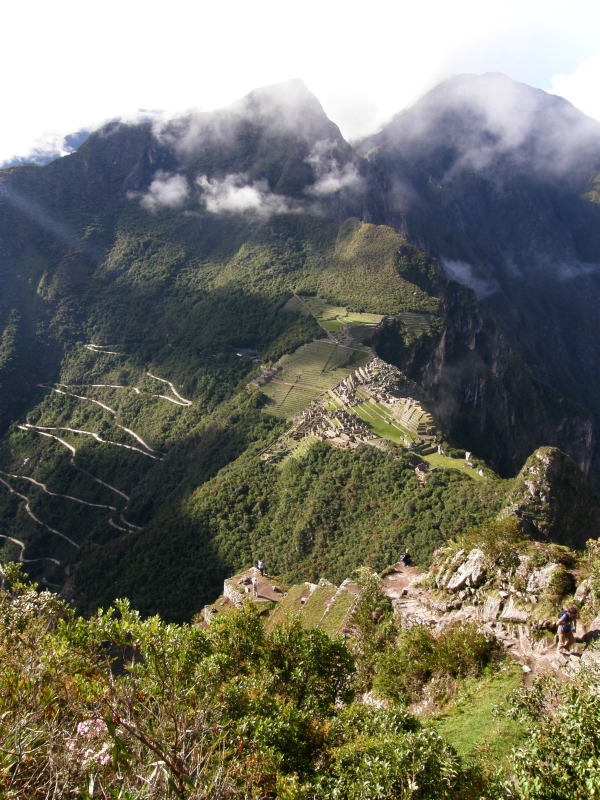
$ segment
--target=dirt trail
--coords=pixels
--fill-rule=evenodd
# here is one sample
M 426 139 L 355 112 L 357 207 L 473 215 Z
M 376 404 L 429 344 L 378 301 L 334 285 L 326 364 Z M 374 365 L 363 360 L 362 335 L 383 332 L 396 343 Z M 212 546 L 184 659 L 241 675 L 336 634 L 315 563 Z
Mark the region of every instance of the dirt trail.
M 548 648 L 547 641 L 532 638 L 528 625 L 494 620 L 485 620 L 482 605 L 477 606 L 456 602 L 458 598 L 449 596 L 445 602 L 443 598 L 433 596 L 421 583 L 421 576 L 428 574 L 414 567 L 403 567 L 400 562 L 392 567 L 395 571 L 385 576 L 383 583 L 384 594 L 391 600 L 396 614 L 405 626 L 422 625 L 438 632 L 453 622 L 474 622 L 502 645 L 506 651 L 523 669 L 526 681 L 536 674 L 551 671 L 564 679 L 580 668 L 580 657 L 578 652 L 562 654 L 557 652 L 555 645 Z M 585 633 L 578 628 L 577 635 Z
M 177 398 L 180 400 L 182 405 L 190 406 L 193 404 L 192 401 L 188 400 L 180 395 L 175 388 L 173 384 L 169 381 L 158 377 L 147 371 L 146 374 L 150 377 L 154 379 L 164 383 L 168 385 Z M 162 395 L 157 395 L 169 400 L 174 401 L 167 397 Z
M 107 510 L 116 511 L 116 507 L 103 504 L 90 503 L 74 496 L 55 493 L 47 489 L 46 485 L 28 476 L 18 475 L 0 471 L 0 474 L 10 477 L 30 482 L 43 490 L 47 494 L 54 497 L 64 498 L 91 507 L 109 509 Z
M 2 538 L 12 542 L 20 547 L 20 552 L 18 560 L 21 563 L 31 563 L 46 560 L 50 561 L 54 563 L 59 566 L 61 566 L 61 562 L 56 559 L 49 557 L 43 557 L 32 559 L 25 559 L 23 555 L 25 548 L 25 544 L 21 541 L 13 537 L 4 534 L 0 534 L 0 538 Z
M 8 482 L 1 478 L 0 481 L 9 491 L 9 492 L 15 495 L 24 501 L 27 514 L 38 524 L 50 532 L 58 536 L 66 541 L 78 550 L 81 550 L 80 546 L 64 534 L 48 525 L 37 518 L 31 509 L 29 499 L 12 488 Z
M 62 426 L 34 426 L 26 423 L 26 427 L 40 432 L 47 431 L 65 431 L 77 434 L 91 436 L 98 442 L 103 443 L 135 451 L 147 457 L 157 460 L 163 460 L 162 457 L 156 456 L 137 447 L 105 440 L 96 433 L 94 432 Z

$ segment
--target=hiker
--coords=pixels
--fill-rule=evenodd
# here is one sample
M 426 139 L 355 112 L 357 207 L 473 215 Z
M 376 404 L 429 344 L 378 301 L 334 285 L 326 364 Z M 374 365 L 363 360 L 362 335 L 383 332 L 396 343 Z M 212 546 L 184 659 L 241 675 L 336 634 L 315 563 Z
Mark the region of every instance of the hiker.
M 256 597 L 258 596 L 258 579 L 254 576 L 251 580 L 253 596 Z
M 401 559 L 401 562 L 404 567 L 412 565 L 412 559 L 409 552 L 409 549 L 407 548 L 404 553 Z
M 260 572 L 261 577 L 263 577 L 264 573 L 265 567 L 264 561 L 261 559 L 262 560 L 258 560 L 258 569 Z
M 558 646 L 557 651 L 568 650 L 575 642 L 575 637 L 574 633 L 576 628 L 576 620 L 578 613 L 577 607 L 573 605 L 569 605 L 565 610 L 561 612 L 558 622 Z

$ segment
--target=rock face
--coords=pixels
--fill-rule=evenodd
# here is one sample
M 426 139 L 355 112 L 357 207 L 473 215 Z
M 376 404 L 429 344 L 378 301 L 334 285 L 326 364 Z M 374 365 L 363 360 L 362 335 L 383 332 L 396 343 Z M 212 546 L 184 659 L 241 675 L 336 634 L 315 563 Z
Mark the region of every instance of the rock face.
M 526 591 L 535 595 L 539 594 L 547 588 L 555 572 L 560 570 L 559 565 L 552 563 L 543 568 L 533 571 L 530 576 L 527 585 Z
M 581 582 L 577 588 L 574 595 L 574 599 L 577 603 L 584 604 L 589 594 L 591 589 L 590 585 L 589 580 L 586 579 Z
M 549 443 L 565 450 L 584 470 L 589 468 L 594 447 L 594 425 L 592 416 L 578 404 L 567 400 L 538 378 L 509 348 L 500 330 L 483 312 L 473 292 L 457 283 L 448 283 L 439 275 L 430 290 L 440 297 L 445 325 L 440 337 L 424 337 L 409 345 L 405 345 L 405 332 L 397 321 L 390 320 L 379 330 L 376 350 L 383 359 L 397 366 L 411 379 L 422 385 L 427 391 L 437 419 L 465 449 L 473 449 L 473 431 L 477 429 L 477 455 L 504 477 L 514 476 L 534 449 Z
M 484 621 L 493 621 L 497 619 L 500 614 L 503 603 L 502 597 L 490 595 L 486 599 L 483 609 L 483 617 Z
M 467 586 L 477 587 L 482 581 L 486 573 L 485 556 L 481 550 L 474 549 L 469 554 L 467 559 L 452 576 L 446 585 L 447 590 L 452 591 L 457 591 Z
M 523 609 L 518 606 L 513 596 L 511 596 L 500 616 L 500 619 L 510 622 L 519 623 L 525 623 L 531 618 L 531 613 Z
M 600 281 L 586 274 L 584 264 L 600 263 L 600 208 L 597 176 L 600 172 L 600 126 L 566 102 L 496 73 L 457 76 L 443 83 L 358 148 L 382 177 L 378 202 L 373 204 L 372 220 L 391 225 L 413 243 L 440 259 L 446 274 L 475 290 L 487 317 L 492 319 L 514 355 L 519 353 L 538 379 L 586 409 L 597 421 L 600 415 L 600 350 L 594 343 L 600 341 L 600 318 L 591 311 L 600 301 Z M 474 383 L 474 353 L 465 352 L 460 377 L 465 390 L 462 400 L 478 406 L 481 416 L 495 414 L 486 404 L 497 403 L 505 410 L 503 387 L 523 392 L 522 376 L 505 374 L 507 351 L 498 359 L 497 383 L 481 369 L 479 382 Z M 565 430 L 559 418 L 575 432 L 575 420 L 560 398 L 555 398 L 554 413 L 558 421 L 553 436 L 533 445 L 553 444 L 570 453 L 587 474 L 592 458 L 599 458 L 592 426 L 579 428 L 579 440 L 569 449 L 562 438 Z M 551 395 L 533 397 L 538 409 L 545 413 Z M 533 432 L 521 429 L 529 442 Z M 438 368 L 445 353 L 438 352 Z M 492 337 L 499 357 L 498 339 Z

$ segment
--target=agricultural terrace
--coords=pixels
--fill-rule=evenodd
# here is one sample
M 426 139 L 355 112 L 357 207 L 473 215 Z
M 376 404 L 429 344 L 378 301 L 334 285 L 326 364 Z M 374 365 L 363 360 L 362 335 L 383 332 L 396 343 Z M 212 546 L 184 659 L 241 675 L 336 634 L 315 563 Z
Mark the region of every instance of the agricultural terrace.
M 398 319 L 400 319 L 412 338 L 417 339 L 425 333 L 429 332 L 431 325 L 431 319 L 432 315 L 428 313 L 408 312 L 401 312 L 393 316 Z
M 378 314 L 355 312 L 348 312 L 345 307 L 329 305 L 323 298 L 315 297 L 303 297 L 293 296 L 284 307 L 290 310 L 294 310 L 312 314 L 323 328 L 331 333 L 342 331 L 347 326 L 363 326 L 374 327 L 382 321 L 383 315 Z
M 302 410 L 317 397 L 325 392 L 359 367 L 367 363 L 371 357 L 370 352 L 356 350 L 338 345 L 332 342 L 315 341 L 301 347 L 292 354 L 279 359 L 281 368 L 271 380 L 261 388 L 270 401 L 265 408 L 268 412 L 280 417 L 291 418 Z
M 418 444 L 421 440 L 415 433 L 402 426 L 387 407 L 372 398 L 368 398 L 365 392 L 357 389 L 356 396 L 363 399 L 362 403 L 348 410 L 349 412 L 358 415 L 371 429 L 377 436 L 403 446 L 411 444 Z M 475 480 L 483 479 L 474 468 L 465 466 L 465 460 L 452 458 L 434 453 L 420 456 L 433 468 L 450 468 L 459 470 Z M 332 399 L 332 406 L 339 407 L 338 403 Z

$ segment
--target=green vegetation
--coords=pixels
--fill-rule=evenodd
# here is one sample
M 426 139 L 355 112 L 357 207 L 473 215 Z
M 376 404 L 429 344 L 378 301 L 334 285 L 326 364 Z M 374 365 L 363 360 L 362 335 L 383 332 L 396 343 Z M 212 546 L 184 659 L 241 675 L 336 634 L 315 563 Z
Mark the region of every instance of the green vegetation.
M 310 595 L 305 604 L 301 614 L 301 622 L 308 630 L 318 626 L 324 615 L 328 605 L 332 600 L 336 592 L 336 587 L 331 585 L 326 584 L 324 585 L 318 585 Z
M 587 800 L 600 792 L 600 743 L 598 737 L 598 726 L 600 722 L 600 701 L 597 690 L 598 680 L 598 668 L 583 670 L 571 683 L 559 681 L 554 675 L 548 675 L 538 678 L 530 689 L 515 690 L 512 694 L 512 714 L 525 728 L 522 745 L 511 754 L 513 776 L 504 783 L 505 796 L 511 800 Z
M 524 739 L 523 729 L 515 719 L 507 714 L 506 700 L 510 693 L 521 687 L 523 674 L 519 665 L 507 664 L 498 672 L 467 682 L 460 690 L 457 697 L 446 706 L 442 715 L 435 718 L 435 727 L 452 745 L 462 757 L 469 758 L 482 751 L 497 764 L 503 763 L 509 757 L 513 747 L 520 745 Z
M 220 594 L 223 579 L 264 558 L 269 569 L 291 584 L 307 579 L 317 583 L 322 577 L 337 583 L 349 576 L 358 563 L 370 563 L 378 570 L 394 562 L 407 545 L 419 563 L 426 564 L 437 547 L 474 525 L 494 517 L 500 509 L 511 482 L 496 480 L 476 482 L 454 470 L 433 473 L 424 487 L 418 481 L 411 466 L 411 455 L 405 451 L 383 452 L 366 444 L 353 451 L 341 451 L 319 441 L 302 454 L 279 465 L 256 460 L 250 452 L 240 457 L 199 488 L 187 499 L 142 532 L 124 533 L 101 547 L 84 552 L 76 581 L 87 588 L 86 608 L 92 610 L 98 605 L 108 605 L 114 597 L 127 596 L 144 614 L 160 611 L 169 619 L 186 620 Z
M 282 357 L 278 362 L 283 368 L 276 373 L 274 378 L 261 389 L 269 400 L 264 409 L 268 412 L 284 418 L 291 418 L 312 402 L 317 396 L 338 383 L 349 374 L 369 361 L 369 353 L 352 349 L 328 342 L 316 341 L 302 346 L 291 355 Z
M 318 797 L 360 798 L 403 797 L 467 800 L 478 796 L 486 781 L 480 770 L 467 766 L 437 733 L 401 709 L 377 710 L 354 703 L 354 659 L 343 639 L 331 639 L 319 629 L 307 630 L 293 617 L 267 634 L 256 611 L 249 605 L 214 622 L 207 630 L 186 626 L 165 625 L 158 617 L 144 621 L 124 602 L 88 620 L 75 619 L 71 610 L 53 595 L 24 583 L 15 567 L 3 567 L 11 591 L 0 590 L 0 734 L 3 743 L 0 768 L 4 798 L 57 797 L 57 791 L 79 797 L 118 796 L 139 800 L 158 796 L 192 800 L 226 795 L 231 798 L 272 797 L 311 800 Z

